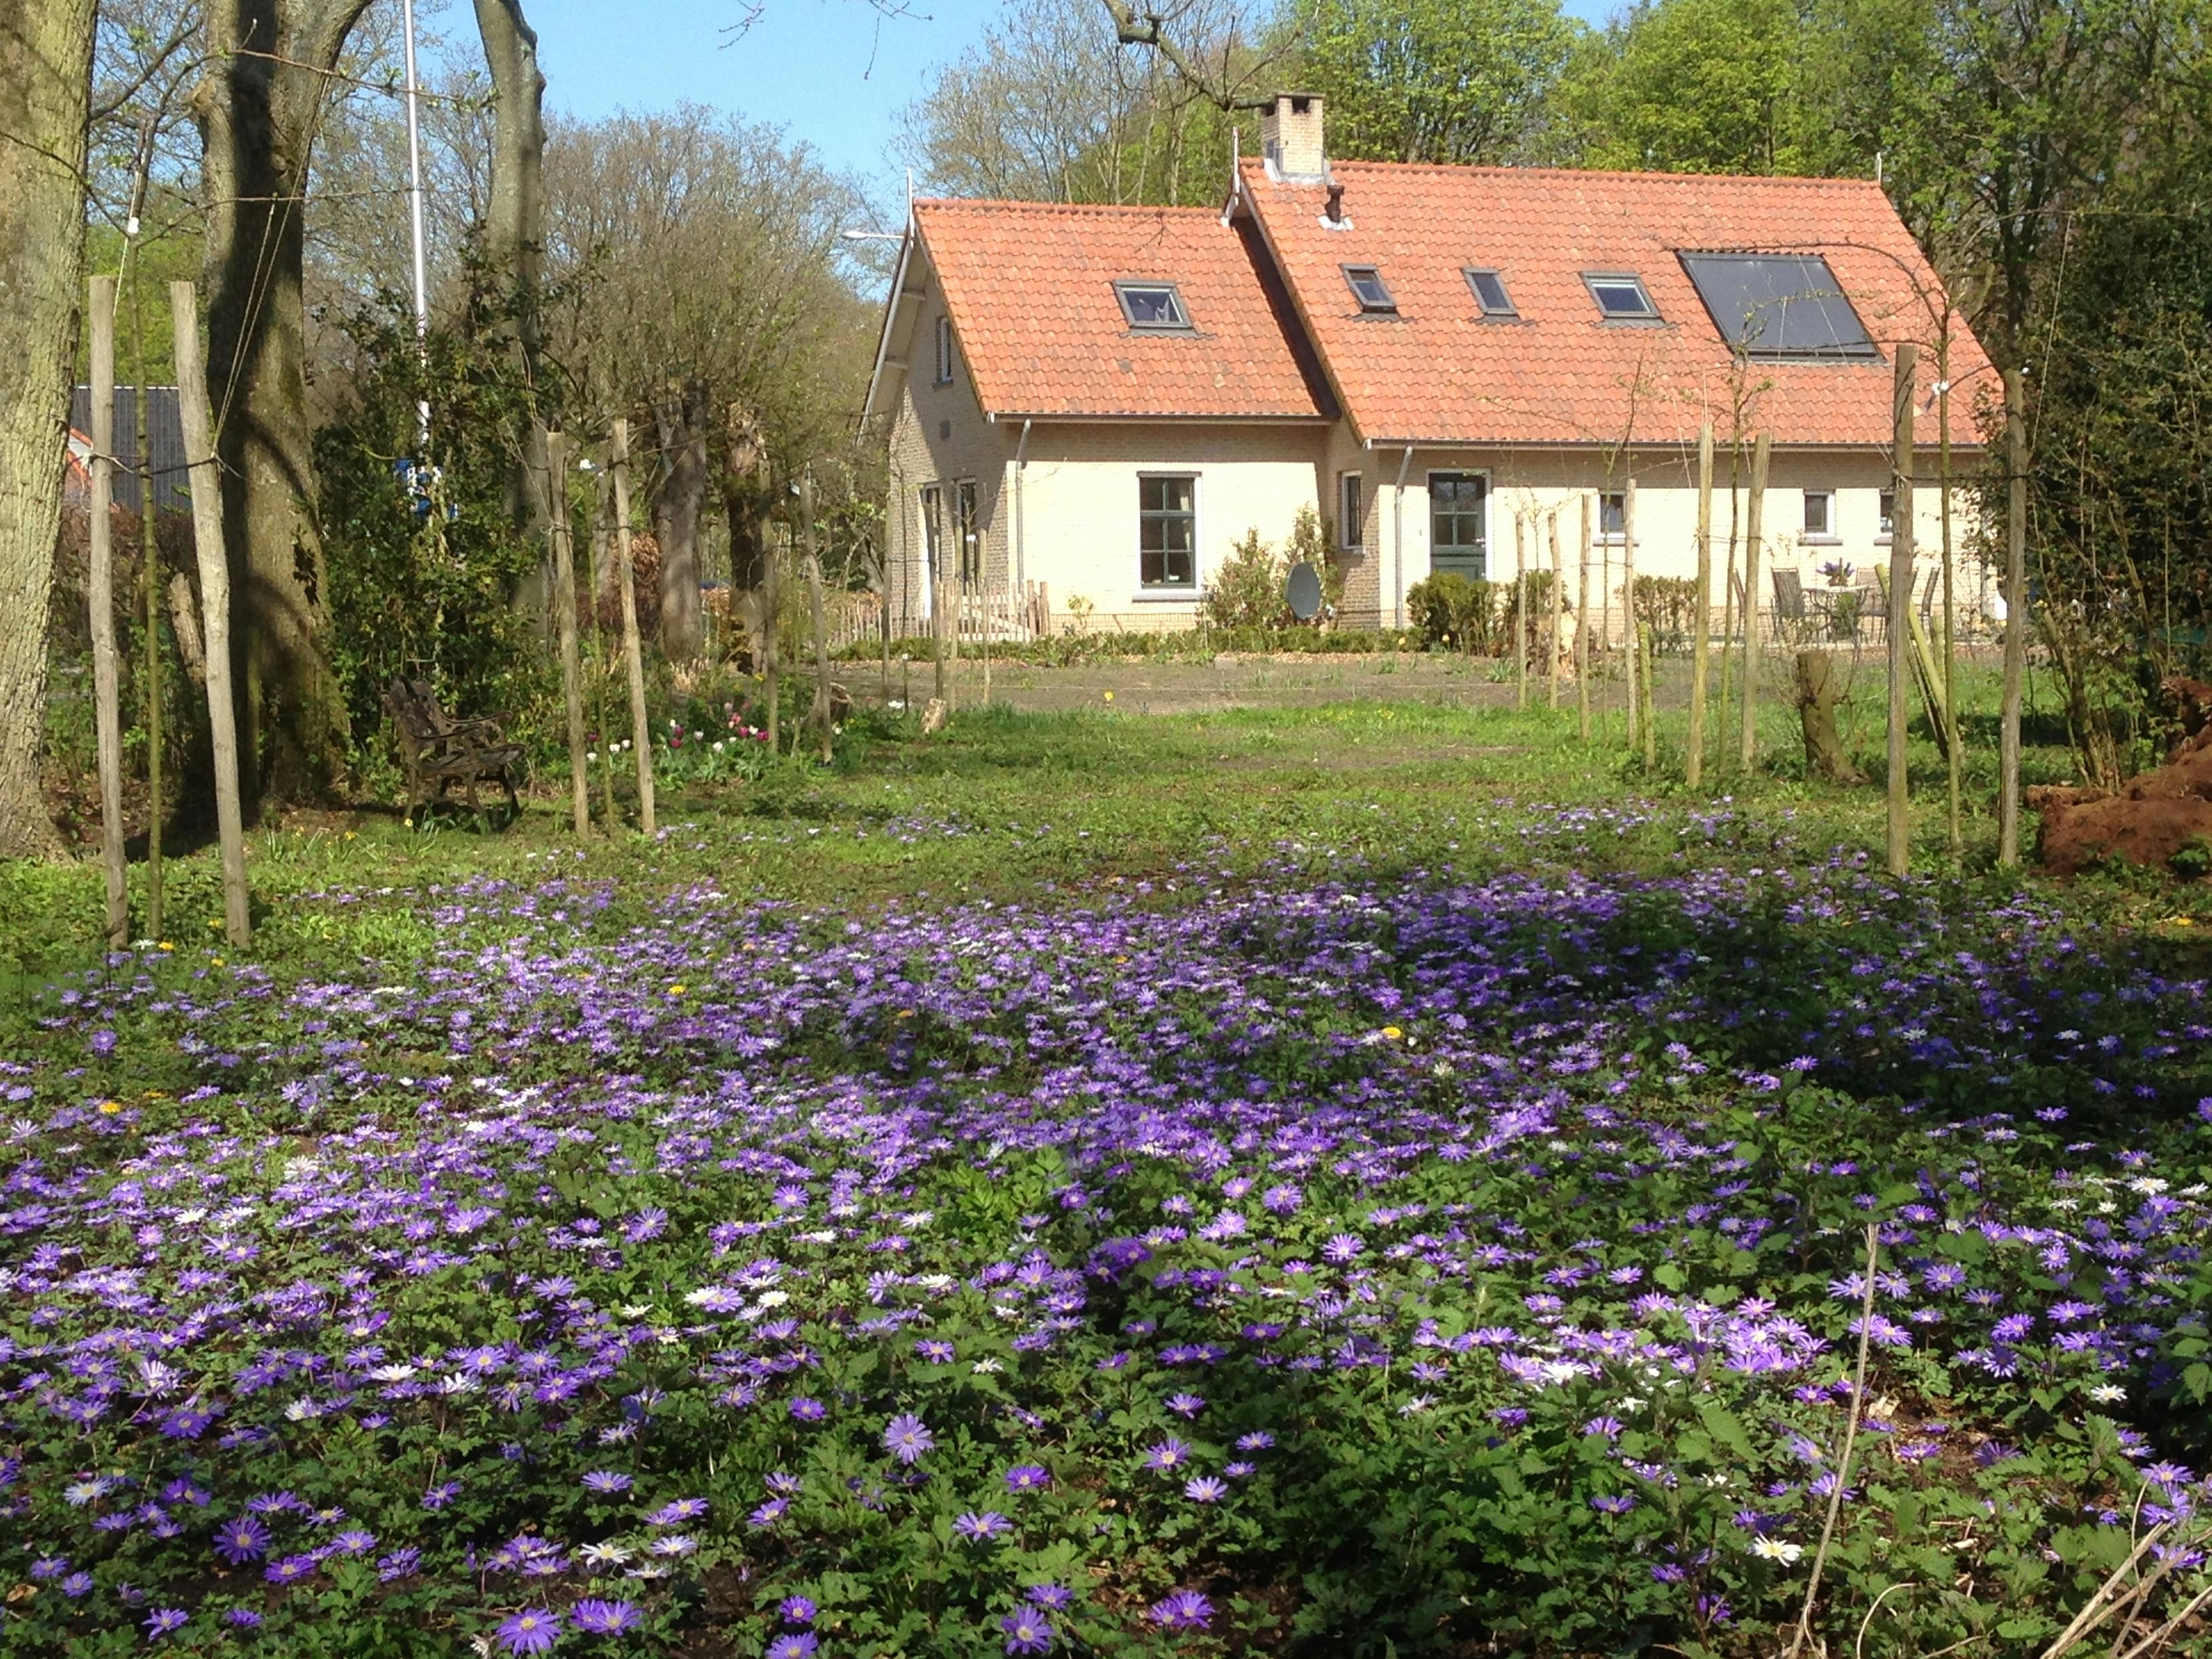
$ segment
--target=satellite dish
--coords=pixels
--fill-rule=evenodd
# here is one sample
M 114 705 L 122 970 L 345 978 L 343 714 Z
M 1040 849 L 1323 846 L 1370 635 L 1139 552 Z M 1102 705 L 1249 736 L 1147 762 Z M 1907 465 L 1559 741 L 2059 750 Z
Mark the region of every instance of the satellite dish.
M 1288 573 L 1285 587 L 1285 600 L 1293 615 L 1301 622 L 1310 621 L 1320 612 L 1322 601 L 1322 590 L 1319 573 L 1311 562 L 1301 562 L 1292 566 Z

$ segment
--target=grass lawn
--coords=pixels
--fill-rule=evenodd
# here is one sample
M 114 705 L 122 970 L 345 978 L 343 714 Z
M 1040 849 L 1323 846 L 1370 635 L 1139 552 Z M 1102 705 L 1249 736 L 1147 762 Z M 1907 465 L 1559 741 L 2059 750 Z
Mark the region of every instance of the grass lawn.
M 365 811 L 296 819 L 252 837 L 258 934 L 244 957 L 210 943 L 220 908 L 207 854 L 173 866 L 171 937 L 101 958 L 97 868 L 0 869 L 0 1089 L 9 1099 L 0 1271 L 0 1652 L 911 1654 L 1777 1654 L 1816 1574 L 1811 1630 L 1829 1653 L 2040 1655 L 2116 1572 L 2121 1606 L 2083 1639 L 2152 1639 L 2207 1586 L 2212 1120 L 2203 890 L 2138 873 L 2056 887 L 1995 872 L 1981 762 L 1954 859 L 1933 748 L 1916 749 L 1917 878 L 1879 875 L 1880 795 L 1805 785 L 1780 711 L 1765 726 L 1771 763 L 1698 795 L 1574 738 L 1572 714 L 1483 708 L 1378 684 L 1362 701 L 1145 716 L 1109 682 L 1062 713 L 968 708 L 939 737 L 866 713 L 832 769 L 778 764 L 744 787 L 668 787 L 659 839 L 574 843 L 544 802 L 501 836 Z

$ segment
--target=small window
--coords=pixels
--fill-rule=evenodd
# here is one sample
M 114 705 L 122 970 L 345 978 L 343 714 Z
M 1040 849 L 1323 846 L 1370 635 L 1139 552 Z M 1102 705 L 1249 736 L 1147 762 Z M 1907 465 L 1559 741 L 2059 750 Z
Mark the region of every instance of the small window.
M 1195 477 L 1184 475 L 1139 477 L 1140 586 L 1146 590 L 1195 590 Z
M 975 480 L 963 480 L 957 483 L 955 493 L 955 522 L 959 563 L 958 574 L 963 587 L 972 587 L 981 580 L 981 565 L 977 486 Z
M 1624 541 L 1626 535 L 1626 493 L 1620 491 L 1601 492 L 1599 498 L 1599 539 L 1617 545 Z
M 950 384 L 953 378 L 954 348 L 952 326 L 948 315 L 937 318 L 935 331 L 935 383 L 939 385 Z
M 1115 290 L 1126 320 L 1133 330 L 1152 331 L 1188 331 L 1192 327 L 1177 289 L 1172 283 L 1116 283 Z
M 926 568 L 924 580 L 933 587 L 942 576 L 942 513 L 943 492 L 940 485 L 923 485 L 919 491 L 919 506 L 921 522 Z
M 1803 535 L 1808 538 L 1828 538 L 1835 536 L 1834 499 L 1832 491 L 1807 490 L 1803 498 Z
M 1894 490 L 1883 490 L 1879 493 L 1878 520 L 1878 537 L 1885 541 L 1893 538 L 1896 499 Z
M 1376 268 L 1372 265 L 1347 265 L 1342 267 L 1345 276 L 1363 312 L 1373 313 L 1396 313 L 1397 305 Z
M 1639 277 L 1631 274 L 1585 273 L 1584 281 L 1606 319 L 1655 319 L 1659 316 Z
M 1428 478 L 1431 520 L 1431 568 L 1437 574 L 1455 572 L 1474 580 L 1487 576 L 1486 520 L 1487 476 L 1478 473 L 1434 472 Z
M 1363 491 L 1364 477 L 1357 471 L 1340 474 L 1340 514 L 1337 538 L 1340 550 L 1357 550 L 1363 545 L 1364 528 Z
M 1477 301 L 1481 314 L 1486 317 L 1516 317 L 1518 313 L 1510 300 L 1499 272 L 1494 270 L 1468 268 L 1463 270 L 1463 275 Z

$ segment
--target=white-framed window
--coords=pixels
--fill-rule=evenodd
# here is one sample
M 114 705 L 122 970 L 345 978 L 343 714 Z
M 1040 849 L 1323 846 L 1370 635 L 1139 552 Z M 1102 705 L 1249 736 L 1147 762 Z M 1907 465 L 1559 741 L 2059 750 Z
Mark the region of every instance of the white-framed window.
M 1182 473 L 1139 475 L 1139 587 L 1146 592 L 1197 592 L 1197 475 Z
M 1598 521 L 1596 538 L 1601 544 L 1620 546 L 1626 540 L 1626 491 L 1602 491 L 1598 495 Z
M 1834 490 L 1808 489 L 1804 492 L 1802 529 L 1803 540 L 1808 543 L 1831 542 L 1838 539 L 1835 494 Z
M 921 486 L 919 492 L 919 508 L 922 528 L 926 586 L 933 588 L 942 574 L 943 504 L 944 493 L 941 485 L 932 483 Z
M 1878 508 L 1877 541 L 1889 542 L 1893 536 L 1896 501 L 1895 491 L 1889 489 L 1879 491 Z
M 1611 321 L 1655 321 L 1660 317 L 1639 276 L 1631 272 L 1584 272 L 1583 280 L 1603 319 Z
M 1340 473 L 1339 484 L 1337 542 L 1340 551 L 1358 551 L 1364 544 L 1364 474 L 1353 471 Z
M 940 315 L 935 321 L 935 385 L 949 385 L 953 379 L 954 349 L 953 330 L 949 316 Z
M 973 587 L 981 580 L 981 556 L 977 483 L 972 479 L 957 481 L 954 494 L 954 525 L 957 550 L 959 580 L 963 587 Z
M 1489 479 L 1486 472 L 1451 471 L 1430 472 L 1426 477 L 1431 519 L 1431 562 L 1433 573 L 1455 572 L 1472 580 L 1484 580 L 1487 574 L 1487 499 Z

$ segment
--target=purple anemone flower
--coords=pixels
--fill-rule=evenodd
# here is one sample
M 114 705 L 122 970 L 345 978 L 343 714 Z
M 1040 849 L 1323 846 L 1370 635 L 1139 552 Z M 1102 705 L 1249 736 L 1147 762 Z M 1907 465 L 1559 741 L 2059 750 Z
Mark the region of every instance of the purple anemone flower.
M 213 1547 L 229 1565 L 239 1565 L 265 1555 L 272 1537 L 267 1526 L 258 1518 L 250 1515 L 239 1516 L 216 1528 Z
M 1048 1653 L 1054 1645 L 1054 1630 L 1041 1610 L 1030 1607 L 1019 1609 L 999 1620 L 1000 1629 L 1006 1633 L 1005 1652 L 1012 1656 L 1033 1656 Z
M 574 1629 L 590 1635 L 618 1635 L 641 1629 L 644 1621 L 641 1611 L 635 1601 L 586 1598 L 577 1601 L 568 1611 Z
M 890 1419 L 882 1437 L 882 1443 L 901 1463 L 911 1466 L 935 1447 L 934 1437 L 921 1419 L 911 1413 L 903 1413 Z
M 1209 1599 L 1200 1592 L 1187 1589 L 1175 1592 L 1152 1606 L 1147 1612 L 1152 1620 L 1166 1629 L 1202 1630 L 1207 1628 L 1214 1609 Z
M 1012 1522 L 1007 1517 L 995 1511 L 987 1510 L 982 1512 L 967 1511 L 957 1517 L 952 1524 L 954 1532 L 969 1541 L 984 1541 L 1012 1530 Z
M 1050 1473 L 1042 1466 L 1025 1464 L 1009 1468 L 1004 1478 L 1009 1491 L 1017 1493 L 1046 1489 L 1052 1485 Z
M 511 1654 L 536 1655 L 549 1651 L 562 1633 L 562 1622 L 559 1614 L 546 1609 L 527 1609 L 513 1615 L 497 1626 L 494 1633 L 503 1648 Z

